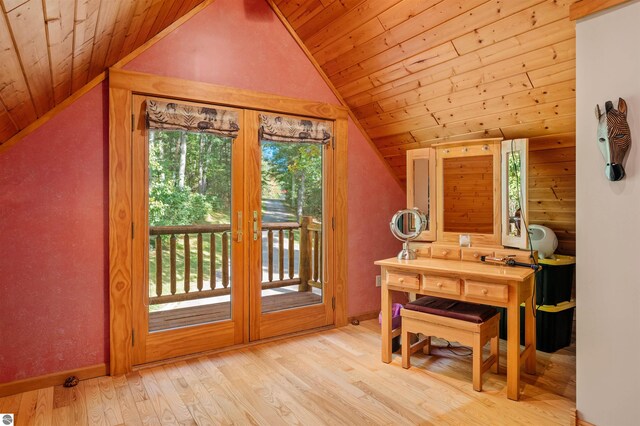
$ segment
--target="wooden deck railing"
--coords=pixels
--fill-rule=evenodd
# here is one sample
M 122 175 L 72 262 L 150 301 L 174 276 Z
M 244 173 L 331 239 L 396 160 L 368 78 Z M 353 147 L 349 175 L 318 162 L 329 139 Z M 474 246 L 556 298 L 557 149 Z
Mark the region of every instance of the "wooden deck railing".
M 149 304 L 159 304 L 199 299 L 230 294 L 230 225 L 218 225 L 150 226 L 150 239 L 153 243 L 155 264 L 155 280 L 155 296 L 149 296 Z M 312 221 L 311 217 L 303 217 L 300 223 L 293 222 L 283 223 L 263 223 L 262 230 L 266 231 L 267 255 L 262 267 L 267 269 L 267 277 L 262 283 L 262 288 L 267 289 L 298 285 L 298 291 L 311 291 L 312 287 L 322 288 L 321 225 Z M 183 262 L 182 287 L 178 289 L 178 237 L 182 242 L 180 249 Z M 196 279 L 192 286 L 192 255 L 191 247 L 192 237 L 196 242 Z M 169 270 L 163 269 L 163 259 L 166 255 L 165 243 L 168 237 L 169 245 Z M 295 274 L 295 240 L 299 241 L 298 274 Z M 278 256 L 277 277 L 274 277 L 274 255 L 277 249 Z M 208 259 L 205 260 L 205 239 L 208 240 Z M 221 259 L 218 261 L 216 248 L 220 245 Z M 276 249 L 273 234 L 277 235 L 278 244 Z M 285 231 L 288 250 L 285 256 Z M 165 290 L 165 282 L 169 282 L 169 290 Z M 288 267 L 285 275 L 285 259 Z M 219 270 L 221 282 L 217 282 Z M 168 271 L 168 280 L 164 275 Z M 204 275 L 207 269 L 208 276 Z
M 229 294 L 229 243 L 230 225 L 216 225 L 156 226 L 149 229 L 150 239 L 155 245 L 155 297 L 149 297 L 149 304 L 157 304 L 190 300 Z M 163 236 L 169 236 L 169 280 L 170 286 L 168 294 L 164 291 L 163 242 Z M 182 254 L 184 267 L 183 276 L 183 287 L 179 290 L 177 286 L 177 236 L 182 239 Z M 191 235 L 196 235 L 197 247 L 196 263 L 197 275 L 194 289 L 191 285 Z M 204 238 L 209 238 L 209 277 L 206 289 L 204 281 Z M 222 260 L 220 264 L 221 272 L 221 284 L 217 282 L 218 263 L 216 253 L 217 239 L 221 241 Z

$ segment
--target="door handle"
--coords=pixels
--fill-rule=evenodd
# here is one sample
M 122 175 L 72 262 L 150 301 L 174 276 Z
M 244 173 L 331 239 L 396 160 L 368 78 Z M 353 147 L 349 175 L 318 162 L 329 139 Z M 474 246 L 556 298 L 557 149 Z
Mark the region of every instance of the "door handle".
M 242 230 L 243 225 L 242 220 L 242 211 L 238 211 L 237 214 L 237 242 L 241 242 L 242 240 L 243 233 Z
M 258 214 L 256 210 L 254 210 L 253 213 L 253 240 L 256 241 L 257 241 L 258 237 Z

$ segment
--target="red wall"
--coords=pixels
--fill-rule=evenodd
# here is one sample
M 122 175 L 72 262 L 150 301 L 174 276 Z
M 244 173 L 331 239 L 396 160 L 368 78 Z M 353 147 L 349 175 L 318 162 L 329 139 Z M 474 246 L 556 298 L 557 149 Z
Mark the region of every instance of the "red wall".
M 108 361 L 108 254 L 107 97 L 104 88 L 100 87 L 91 91 L 28 137 L 0 155 L 0 303 L 0 383 Z M 127 69 L 336 104 L 337 100 L 264 0 L 218 0 L 127 65 Z M 349 122 L 349 272 L 349 316 L 379 310 L 380 292 L 374 286 L 377 269 L 372 263 L 375 259 L 392 256 L 400 247 L 387 230 L 391 214 L 404 205 L 404 194 L 354 124 Z
M 107 295 L 108 261 L 107 211 L 108 207 L 107 176 L 108 113 L 106 92 L 102 86 L 95 88 L 49 122 L 8 150 L 0 154 L 0 383 L 104 362 L 108 356 L 108 299 Z

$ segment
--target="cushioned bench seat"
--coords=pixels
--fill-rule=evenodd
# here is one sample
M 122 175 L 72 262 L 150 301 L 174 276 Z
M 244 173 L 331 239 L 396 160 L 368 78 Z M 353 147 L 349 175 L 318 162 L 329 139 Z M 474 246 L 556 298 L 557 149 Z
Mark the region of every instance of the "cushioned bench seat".
M 498 312 L 496 308 L 490 306 L 452 300 L 429 296 L 425 296 L 418 299 L 405 305 L 405 309 L 466 321 L 479 324 L 495 316 Z
M 494 307 L 434 297 L 426 296 L 405 305 L 401 311 L 402 321 L 402 364 L 404 368 L 410 368 L 410 354 L 423 347 L 426 353 L 430 354 L 431 336 L 459 342 L 464 345 L 471 346 L 473 351 L 473 388 L 478 391 L 482 391 L 482 374 L 491 368 L 494 373 L 498 372 L 499 347 L 498 342 L 498 334 L 500 314 Z M 482 347 L 490 341 L 491 353 L 488 359 L 482 360 Z M 412 345 L 410 335 L 416 335 L 422 333 L 426 338 Z

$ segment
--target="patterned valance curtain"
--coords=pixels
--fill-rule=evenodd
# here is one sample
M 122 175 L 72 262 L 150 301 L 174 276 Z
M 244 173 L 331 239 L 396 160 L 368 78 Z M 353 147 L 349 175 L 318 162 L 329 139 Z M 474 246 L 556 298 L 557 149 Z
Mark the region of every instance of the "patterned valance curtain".
M 156 100 L 148 99 L 146 111 L 147 115 L 147 124 L 150 129 L 179 130 L 199 132 L 213 134 L 218 136 L 236 138 L 239 132 L 238 119 L 238 113 L 235 111 L 217 108 L 201 107 L 170 102 L 164 102 Z
M 307 118 L 297 118 L 285 116 L 275 115 L 260 114 L 260 140 L 265 140 L 279 142 L 287 142 L 310 143 L 328 144 L 332 136 L 332 122 L 314 120 Z

